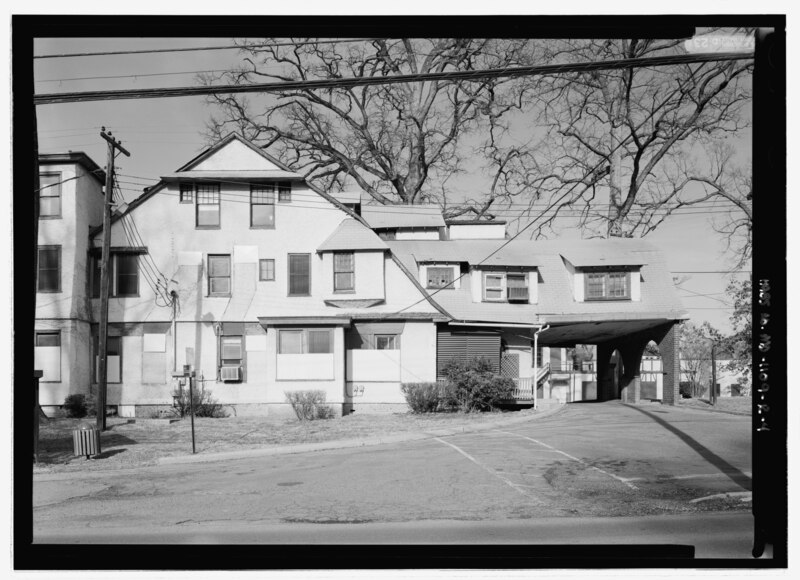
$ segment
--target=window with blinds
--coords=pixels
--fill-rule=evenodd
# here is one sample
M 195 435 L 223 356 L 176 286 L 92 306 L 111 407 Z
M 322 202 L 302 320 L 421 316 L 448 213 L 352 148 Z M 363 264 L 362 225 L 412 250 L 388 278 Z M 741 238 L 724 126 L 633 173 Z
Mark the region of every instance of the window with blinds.
M 208 255 L 208 268 L 209 296 L 226 296 L 231 294 L 231 264 L 230 255 Z
M 288 296 L 306 296 L 310 295 L 310 262 L 311 258 L 310 254 L 288 254 Z
M 350 292 L 354 291 L 354 252 L 334 253 L 334 292 Z

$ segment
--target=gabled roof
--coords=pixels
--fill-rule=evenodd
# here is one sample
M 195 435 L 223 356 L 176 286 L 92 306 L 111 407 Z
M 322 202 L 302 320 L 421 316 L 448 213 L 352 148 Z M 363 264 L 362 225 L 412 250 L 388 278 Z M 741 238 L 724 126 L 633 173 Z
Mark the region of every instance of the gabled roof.
M 411 254 L 417 263 L 443 262 L 477 264 L 487 267 L 499 266 L 536 267 L 540 260 L 533 251 L 529 241 L 523 240 L 449 240 L 445 241 L 429 240 L 410 240 L 408 241 L 390 241 L 390 247 L 399 251 Z
M 647 263 L 647 256 L 654 250 L 653 246 L 640 240 L 633 240 L 621 238 L 616 239 L 588 240 L 584 242 L 598 241 L 603 243 L 573 243 L 565 245 L 560 254 L 575 267 L 608 266 L 640 266 Z
M 420 227 L 444 227 L 445 223 L 441 210 L 437 205 L 395 205 L 391 206 L 381 205 L 363 205 L 360 213 L 372 229 L 391 228 Z
M 386 243 L 377 236 L 373 231 L 354 219 L 349 218 L 342 221 L 334 232 L 317 248 L 317 252 L 334 251 L 343 251 L 388 250 Z
M 273 170 L 190 170 L 170 173 L 160 177 L 165 181 L 176 181 L 184 179 L 195 180 L 221 180 L 248 181 L 274 179 L 302 180 L 303 176 L 295 172 L 278 169 Z

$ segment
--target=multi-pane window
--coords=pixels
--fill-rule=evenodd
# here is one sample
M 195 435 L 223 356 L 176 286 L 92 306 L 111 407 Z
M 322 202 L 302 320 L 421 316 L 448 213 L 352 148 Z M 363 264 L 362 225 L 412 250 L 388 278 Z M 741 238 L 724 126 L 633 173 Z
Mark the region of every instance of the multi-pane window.
M 278 202 L 291 202 L 291 182 L 277 182 L 278 194 Z
M 275 281 L 275 259 L 259 259 L 259 281 Z
M 589 271 L 585 273 L 585 300 L 615 300 L 630 299 L 630 272 L 626 271 L 601 271 L 595 272 Z
M 398 349 L 398 344 L 397 335 L 392 334 L 390 335 L 375 335 L 374 339 L 374 343 L 375 349 L 380 350 L 394 350 Z
M 127 254 L 115 253 L 110 255 L 109 272 L 109 295 L 113 297 L 139 296 L 138 254 Z M 92 297 L 96 298 L 100 297 L 101 285 L 101 258 L 94 255 L 91 259 L 91 287 Z
M 278 340 L 279 344 L 279 354 L 324 354 L 333 352 L 333 338 L 331 329 L 293 329 L 289 330 L 279 330 L 279 336 Z
M 426 268 L 427 276 L 427 288 L 440 288 L 451 287 L 454 280 L 454 267 L 434 267 L 430 266 Z
M 192 203 L 194 199 L 194 183 L 180 183 L 180 203 Z
M 198 183 L 196 186 L 196 195 L 197 199 L 196 210 L 196 227 L 204 227 L 215 228 L 220 226 L 220 188 L 219 184 Z
M 61 217 L 61 173 L 45 173 L 40 175 L 40 217 L 51 218 Z
M 275 228 L 275 199 L 274 184 L 251 184 L 250 199 L 251 227 L 260 228 Z
M 61 246 L 39 246 L 38 251 L 38 279 L 37 290 L 40 292 L 60 292 L 61 256 Z
M 208 270 L 209 296 L 228 296 L 231 292 L 231 260 L 230 255 L 208 255 Z
M 288 261 L 289 274 L 288 281 L 288 296 L 306 296 L 310 294 L 310 254 L 288 254 Z
M 334 253 L 334 292 L 345 292 L 354 290 L 354 252 Z
M 483 297 L 484 301 L 528 302 L 529 297 L 528 276 L 525 272 L 490 272 L 484 274 L 484 288 Z

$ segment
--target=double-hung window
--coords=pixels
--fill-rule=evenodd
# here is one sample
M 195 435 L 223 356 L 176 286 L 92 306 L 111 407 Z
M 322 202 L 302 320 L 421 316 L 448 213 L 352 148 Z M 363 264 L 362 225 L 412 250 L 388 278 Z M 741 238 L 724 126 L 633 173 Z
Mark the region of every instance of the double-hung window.
M 203 228 L 218 228 L 220 225 L 220 184 L 202 183 L 196 185 L 196 196 L 197 200 L 196 207 L 196 227 Z
M 288 254 L 288 296 L 306 296 L 310 295 L 310 279 L 311 275 L 310 266 L 311 258 L 310 254 Z
M 35 331 L 35 368 L 39 369 L 43 371 L 41 381 L 46 382 L 60 382 L 61 348 L 60 331 L 56 330 L 52 331 Z
M 331 329 L 283 329 L 279 331 L 279 354 L 328 354 L 333 352 L 333 338 Z
M 504 294 L 504 278 L 503 274 L 489 274 L 487 273 L 484 278 L 485 282 L 484 287 L 484 300 L 489 301 L 503 301 L 505 297 Z
M 528 302 L 529 298 L 528 274 L 521 272 L 488 272 L 484 274 L 484 283 L 483 300 L 493 302 L 499 301 L 516 302 Z
M 350 292 L 354 291 L 354 252 L 342 252 L 334 254 L 334 292 Z
M 111 253 L 109 260 L 109 296 L 114 297 L 139 296 L 138 254 Z M 96 298 L 100 297 L 101 283 L 101 257 L 92 255 L 91 262 L 91 287 L 92 297 Z
M 615 271 L 611 270 L 605 271 L 588 271 L 584 272 L 585 282 L 585 300 L 627 300 L 631 299 L 630 285 L 630 272 L 619 270 Z
M 250 199 L 250 206 L 251 228 L 275 228 L 275 189 L 274 184 L 251 184 Z
M 40 292 L 60 292 L 61 264 L 61 246 L 38 246 L 38 275 L 37 290 Z
M 209 296 L 229 296 L 231 293 L 231 259 L 230 255 L 208 255 L 208 288 Z
M 40 175 L 40 189 L 39 193 L 40 199 L 40 218 L 61 218 L 61 173 L 44 173 Z

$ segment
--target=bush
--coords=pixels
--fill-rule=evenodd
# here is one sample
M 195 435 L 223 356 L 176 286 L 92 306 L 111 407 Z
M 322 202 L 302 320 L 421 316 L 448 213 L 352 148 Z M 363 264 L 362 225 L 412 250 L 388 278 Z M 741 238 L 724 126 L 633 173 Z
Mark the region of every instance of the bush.
M 325 404 L 326 400 L 326 395 L 324 391 L 320 390 L 299 390 L 295 391 L 285 392 L 286 399 L 291 405 L 298 419 L 302 421 L 309 421 L 319 419 L 329 419 L 335 416 L 334 409 L 330 406 Z
M 446 385 L 435 382 L 422 382 L 418 383 L 405 383 L 401 385 L 401 389 L 405 397 L 407 403 L 412 413 L 431 413 L 444 410 L 448 397 Z
M 463 412 L 494 410 L 503 400 L 511 399 L 515 386 L 512 379 L 501 377 L 495 374 L 491 362 L 487 358 L 477 357 L 465 362 L 454 360 L 448 361 L 443 369 L 449 384 L 447 392 L 448 404 Z
M 86 396 L 83 394 L 70 394 L 65 399 L 63 404 L 67 417 L 74 418 L 81 418 L 86 417 L 88 412 L 87 407 Z
M 228 416 L 223 405 L 218 403 L 212 395 L 210 391 L 206 391 L 204 385 L 199 388 L 194 388 L 193 399 L 194 411 L 195 417 L 222 418 Z M 191 414 L 189 385 L 176 389 L 172 393 L 174 404 L 172 411 L 173 416 L 184 417 Z

